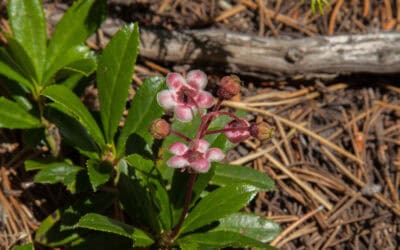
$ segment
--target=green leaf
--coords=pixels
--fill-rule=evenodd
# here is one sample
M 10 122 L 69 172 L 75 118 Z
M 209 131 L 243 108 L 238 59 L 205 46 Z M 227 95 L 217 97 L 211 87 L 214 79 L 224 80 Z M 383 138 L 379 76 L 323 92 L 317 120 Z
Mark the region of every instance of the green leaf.
M 275 186 L 273 181 L 269 176 L 254 169 L 250 167 L 240 166 L 225 164 L 215 163 L 215 173 L 212 179 L 211 178 L 211 183 L 218 185 L 223 186 L 231 185 L 239 183 L 249 185 L 256 187 L 261 191 L 269 191 L 275 189 Z
M 105 18 L 106 14 L 106 0 L 78 0 L 67 11 L 57 25 L 50 41 L 47 53 L 47 71 L 51 68 L 54 63 L 59 64 L 59 61 L 62 61 L 64 57 L 64 53 L 73 47 L 80 45 L 92 34 L 96 31 Z
M 22 71 L 24 77 L 29 80 L 32 84 L 33 86 L 37 86 L 38 84 L 38 78 L 35 71 L 35 67 L 32 60 L 29 55 L 28 53 L 20 42 L 14 38 L 7 35 L 6 36 L 9 47 L 8 45 L 8 53 L 13 56 L 12 57 Z
M 212 231 L 210 232 L 194 234 L 189 235 L 179 240 L 178 243 L 181 244 L 180 242 L 193 242 L 202 245 L 218 247 L 242 247 L 240 248 L 249 247 L 255 247 L 267 250 L 272 250 L 276 249 L 267 244 L 248 237 L 244 236 L 239 233 L 226 231 Z
M 115 195 L 111 193 L 99 192 L 93 194 L 85 195 L 85 197 L 78 200 L 64 210 L 61 219 L 61 224 L 60 229 L 61 231 L 73 229 L 78 222 L 80 218 L 86 214 L 91 212 L 102 213 L 112 205 L 115 197 Z
M 34 250 L 34 248 L 33 243 L 29 243 L 22 245 L 13 247 L 12 250 Z
M 163 114 L 163 110 L 158 104 L 156 99 L 157 93 L 166 87 L 165 79 L 160 77 L 150 77 L 146 78 L 142 85 L 136 92 L 135 96 L 131 104 L 127 118 L 118 140 L 117 152 L 119 156 L 124 154 L 126 142 L 131 134 L 136 133 L 146 140 L 147 143 L 150 144 L 152 140 L 152 136 L 149 134 L 148 129 L 149 126 L 154 119 L 159 118 Z
M 219 225 L 211 230 L 211 231 L 215 232 L 219 231 L 228 232 L 234 232 L 253 239 L 264 243 L 269 242 L 275 238 L 280 232 L 280 228 L 279 225 L 272 221 L 268 220 L 263 216 L 259 216 L 254 214 L 242 213 L 233 213 L 219 220 Z
M 11 27 L 15 38 L 24 48 L 30 59 L 32 60 L 35 71 L 35 78 L 39 84 L 42 78 L 45 63 L 46 55 L 47 32 L 46 27 L 46 22 L 42 6 L 42 1 L 38 0 L 29 0 L 25 1 L 15 0 L 9 0 L 8 9 L 8 13 Z
M 61 231 L 60 228 L 61 223 L 60 221 L 62 212 L 61 209 L 57 209 L 57 210 L 44 219 L 41 223 L 39 229 L 35 233 L 35 241 L 45 246 L 52 247 L 61 246 L 66 244 L 72 241 L 80 238 L 80 233 L 82 233 L 82 230 L 73 230 Z
M 81 167 L 72 165 L 68 163 L 64 162 L 57 162 L 48 164 L 42 166 L 40 171 L 34 176 L 34 181 L 38 183 L 47 183 L 49 184 L 62 183 L 68 187 L 71 192 L 76 192 L 76 180 L 79 172 L 83 170 Z
M 29 89 L 31 92 L 33 89 L 33 84 L 23 76 L 23 69 L 20 68 L 20 67 L 10 55 L 8 51 L 3 48 L 0 48 L 0 74 L 18 83 L 24 88 Z
M 241 185 L 237 185 L 233 186 L 228 186 L 220 188 L 214 191 L 209 194 L 198 203 L 189 214 L 186 219 L 182 225 L 180 232 L 181 233 L 189 232 L 206 225 L 227 215 L 237 211 L 245 206 L 249 202 L 252 200 L 258 191 L 255 187 L 251 186 Z
M 109 180 L 111 176 L 113 171 L 113 167 L 110 163 L 92 159 L 87 160 L 88 173 L 89 177 L 93 190 L 96 191 L 99 186 L 105 183 Z
M 115 234 L 123 236 L 129 238 L 133 238 L 135 246 L 140 246 L 144 247 L 153 244 L 154 241 L 143 231 L 139 229 L 123 223 L 119 221 L 97 214 L 93 213 L 89 213 L 80 219 L 77 225 L 78 227 L 90 229 L 98 231 L 106 232 Z
M 168 194 L 162 179 L 157 170 L 153 161 L 146 159 L 142 156 L 138 154 L 133 154 L 125 157 L 125 159 L 129 165 L 135 168 L 135 173 L 138 178 L 140 178 L 143 183 L 143 186 L 147 186 L 149 193 L 149 200 L 151 200 L 155 203 L 154 205 L 157 212 L 155 213 L 162 225 L 163 229 L 170 229 L 172 226 L 171 213 L 172 213 L 169 199 Z
M 124 26 L 113 37 L 101 55 L 97 71 L 97 86 L 99 91 L 100 111 L 107 144 L 108 143 L 113 143 L 115 133 L 124 111 L 128 94 L 129 86 L 130 85 L 139 47 L 139 36 L 138 23 Z
M 21 129 L 37 128 L 42 126 L 39 119 L 33 116 L 24 109 L 18 104 L 3 97 L 0 97 L 0 128 Z
M 86 46 L 79 45 L 69 49 L 65 54 L 64 52 L 62 59 L 55 61 L 46 72 L 43 81 L 47 83 L 60 69 L 67 69 L 81 74 L 87 76 L 93 72 L 97 67 L 95 54 Z
M 89 133 L 98 144 L 103 149 L 105 144 L 101 131 L 96 122 L 89 112 L 80 100 L 71 90 L 64 86 L 60 85 L 53 85 L 48 87 L 43 91 L 42 95 L 47 97 L 54 101 L 56 105 L 53 106 L 56 108 L 79 121 L 87 130 Z
M 91 232 L 76 240 L 70 243 L 66 249 L 71 250 L 107 250 L 132 249 L 132 240 L 125 237 L 114 234 L 107 233 L 96 231 L 91 231 Z
M 46 110 L 46 117 L 50 122 L 55 124 L 59 130 L 62 136 L 62 142 L 67 144 L 77 149 L 81 154 L 86 156 L 90 158 L 98 159 L 100 151 L 98 147 L 91 137 L 88 132 L 78 121 L 54 108 L 51 108 L 52 104 L 49 104 Z

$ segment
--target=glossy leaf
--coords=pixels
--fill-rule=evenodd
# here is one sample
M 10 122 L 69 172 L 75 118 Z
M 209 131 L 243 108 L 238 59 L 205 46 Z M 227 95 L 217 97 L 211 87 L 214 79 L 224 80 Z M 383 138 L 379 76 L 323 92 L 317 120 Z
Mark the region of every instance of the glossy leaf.
M 54 104 L 49 104 L 46 110 L 46 119 L 55 124 L 59 130 L 62 136 L 62 142 L 67 144 L 77 149 L 81 154 L 93 159 L 98 159 L 100 151 L 98 147 L 91 137 L 86 129 L 77 121 L 73 118 L 64 113 L 63 113 L 56 109 L 51 107 Z
M 129 238 L 133 238 L 135 246 L 147 246 L 151 245 L 154 241 L 143 231 L 139 229 L 123 223 L 119 221 L 97 214 L 93 213 L 89 213 L 80 219 L 77 225 L 78 227 L 90 229 L 98 231 L 106 232 L 115 234 L 123 236 Z
M 212 231 L 210 232 L 194 234 L 189 235 L 181 239 L 180 241 L 185 242 L 193 242 L 202 245 L 218 247 L 242 247 L 240 248 L 249 247 L 254 247 L 263 249 L 268 250 L 272 250 L 276 249 L 267 244 L 248 237 L 244 236 L 239 233 L 226 231 Z
M 129 86 L 131 84 L 133 71 L 138 53 L 139 45 L 139 35 L 138 24 L 131 24 L 123 27 L 115 34 L 104 50 L 99 60 L 99 63 L 97 71 L 97 85 L 99 92 L 100 111 L 106 140 L 107 143 L 113 143 L 115 133 L 122 116 L 125 107 L 128 94 Z
M 70 243 L 66 249 L 71 250 L 92 250 L 90 249 L 99 250 L 117 250 L 132 249 L 132 244 L 133 240 L 119 235 L 107 233 L 96 231 L 91 231 L 90 233 L 86 234 L 82 237 Z
M 24 48 L 30 59 L 32 60 L 35 71 L 35 78 L 39 84 L 42 78 L 45 63 L 46 55 L 47 32 L 46 27 L 46 23 L 41 0 L 29 0 L 25 1 L 15 0 L 9 0 L 8 11 L 9 18 L 14 37 Z
M 125 157 L 125 159 L 129 165 L 136 169 L 135 173 L 138 178 L 140 178 L 144 185 L 148 187 L 149 193 L 149 200 L 151 200 L 156 204 L 154 204 L 156 212 L 155 215 L 161 223 L 164 229 L 170 229 L 172 226 L 171 213 L 172 213 L 168 194 L 162 179 L 157 170 L 153 161 L 146 159 L 142 156 L 138 154 L 133 154 Z
M 20 42 L 13 37 L 6 35 L 7 40 L 8 44 L 8 53 L 13 56 L 12 57 L 18 65 L 19 67 L 22 71 L 24 77 L 29 80 L 32 84 L 32 85 L 37 86 L 38 84 L 38 76 L 36 75 L 35 68 L 34 64 L 28 53 Z
M 53 64 L 50 67 L 46 72 L 44 79 L 44 82 L 48 82 L 60 69 L 68 69 L 81 74 L 87 76 L 93 72 L 96 68 L 97 64 L 96 63 L 96 58 L 93 52 L 86 46 L 77 45 L 71 48 L 63 54 L 63 60 L 58 60 Z
M 96 122 L 89 112 L 80 100 L 71 90 L 64 86 L 60 85 L 53 85 L 48 87 L 44 90 L 42 94 L 47 97 L 54 101 L 56 105 L 52 106 L 63 112 L 79 121 L 87 130 L 100 147 L 104 147 L 104 139 L 100 130 Z
M 38 183 L 47 183 L 49 184 L 62 183 L 67 186 L 67 188 L 71 190 L 71 192 L 76 192 L 76 183 L 77 177 L 79 172 L 83 170 L 83 168 L 76 166 L 70 164 L 65 162 L 54 162 L 56 163 L 51 163 L 44 166 L 34 177 L 34 181 Z
M 117 148 L 118 155 L 122 155 L 125 150 L 125 145 L 128 138 L 131 134 L 136 133 L 146 140 L 147 144 L 151 144 L 152 138 L 148 131 L 148 127 L 154 119 L 161 117 L 163 111 L 157 102 L 156 97 L 158 92 L 166 87 L 164 78 L 158 77 L 150 77 L 146 78 L 142 85 L 136 92 L 135 96 L 131 104 L 128 115 L 123 128 L 119 137 Z
M 249 202 L 253 199 L 256 194 L 258 190 L 254 186 L 238 185 L 228 186 L 220 188 L 212 192 L 205 197 L 201 200 L 199 202 L 188 215 L 181 228 L 180 233 L 190 232 L 198 228 L 206 225 L 227 215 L 237 211 L 245 206 Z
M 231 185 L 240 183 L 257 187 L 261 191 L 269 191 L 275 189 L 275 186 L 273 181 L 269 176 L 250 167 L 230 165 L 228 164 L 224 164 L 217 163 L 215 166 L 215 173 L 211 181 L 211 183 L 223 186 Z
M 22 245 L 13 247 L 12 250 L 34 250 L 34 248 L 33 243 L 29 243 Z
M 57 209 L 57 210 L 44 219 L 41 223 L 39 229 L 35 233 L 35 242 L 39 243 L 42 245 L 49 247 L 53 247 L 62 246 L 72 241 L 79 239 L 82 232 L 82 230 L 71 230 L 61 231 L 60 228 L 61 223 L 60 221 L 62 213 L 62 209 Z
M 64 59 L 64 53 L 75 46 L 83 44 L 88 37 L 96 31 L 105 18 L 106 12 L 106 0 L 79 0 L 74 3 L 67 11 L 56 27 L 48 47 L 47 54 L 47 69 L 51 68 L 54 63 L 60 65 Z
M 107 182 L 110 178 L 112 174 L 113 168 L 113 167 L 110 163 L 106 162 L 102 162 L 98 160 L 90 159 L 87 162 L 88 173 L 91 184 L 94 191 L 96 191 L 99 186 Z
M 264 243 L 269 242 L 275 238 L 280 232 L 280 228 L 279 225 L 272 221 L 268 220 L 263 216 L 259 216 L 254 214 L 242 213 L 233 213 L 219 220 L 219 225 L 211 230 L 211 231 L 215 232 L 219 231 L 228 232 L 233 232 L 238 233 L 242 235 Z
M 61 220 L 61 224 L 60 229 L 61 231 L 73 229 L 78 222 L 81 217 L 90 212 L 101 213 L 110 207 L 113 203 L 115 194 L 102 192 L 98 192 L 96 193 L 87 195 L 84 197 L 76 201 L 65 209 L 62 214 Z
M 0 97 L 0 128 L 21 129 L 37 128 L 42 126 L 39 119 L 33 116 L 18 104 L 5 98 L 6 97 Z
M 23 74 L 23 70 L 15 61 L 10 55 L 8 51 L 3 48 L 0 48 L 0 74 L 18 83 L 24 88 L 28 89 L 32 91 L 33 89 L 33 85 L 30 81 L 25 78 Z

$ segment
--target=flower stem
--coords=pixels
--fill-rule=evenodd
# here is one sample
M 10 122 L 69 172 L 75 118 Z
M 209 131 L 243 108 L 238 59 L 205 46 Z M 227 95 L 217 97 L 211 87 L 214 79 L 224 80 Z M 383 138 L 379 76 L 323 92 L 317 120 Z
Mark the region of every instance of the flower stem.
M 191 141 L 192 139 L 190 138 L 178 131 L 174 130 L 173 131 L 171 128 L 170 133 L 175 135 L 187 141 Z
M 177 224 L 174 228 L 170 235 L 170 239 L 173 241 L 178 234 L 183 223 L 185 218 L 188 211 L 192 196 L 194 184 L 196 179 L 197 173 L 191 173 L 189 178 L 186 196 L 184 206 L 181 214 Z
M 251 127 L 247 126 L 246 126 L 244 127 L 228 128 L 221 129 L 215 130 L 206 131 L 204 134 L 204 135 L 208 135 L 212 134 L 221 133 L 232 131 L 240 131 L 247 130 Z

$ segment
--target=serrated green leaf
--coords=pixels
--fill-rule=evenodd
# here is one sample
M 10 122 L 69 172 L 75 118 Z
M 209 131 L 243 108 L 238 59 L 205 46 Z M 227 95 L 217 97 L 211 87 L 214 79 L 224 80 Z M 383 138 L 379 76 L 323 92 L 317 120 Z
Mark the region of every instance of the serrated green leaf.
M 96 191 L 99 186 L 107 182 L 110 178 L 112 174 L 113 170 L 113 166 L 108 162 L 104 162 L 97 160 L 93 159 L 89 159 L 87 162 L 88 173 L 91 184 L 94 191 Z
M 20 84 L 23 88 L 28 89 L 31 91 L 33 90 L 33 84 L 28 80 L 24 77 L 23 70 L 14 60 L 6 49 L 2 48 L 0 48 L 0 74 Z
M 42 126 L 39 119 L 33 116 L 18 104 L 5 98 L 6 97 L 0 97 L 0 128 L 21 129 L 38 128 Z
M 89 134 L 87 130 L 77 121 L 73 118 L 64 113 L 61 112 L 54 108 L 51 108 L 52 104 L 49 104 L 46 110 L 46 117 L 50 122 L 55 124 L 58 128 L 62 136 L 63 142 L 75 148 L 82 154 L 88 157 L 88 158 L 97 159 L 99 158 L 100 150 Z
M 71 250 L 117 250 L 132 249 L 132 240 L 125 237 L 114 234 L 107 233 L 96 231 L 90 231 L 92 232 L 85 235 L 83 237 L 78 239 L 70 243 L 66 249 Z
M 269 242 L 275 238 L 280 232 L 280 228 L 278 224 L 270 220 L 265 219 L 265 217 L 247 213 L 233 213 L 219 220 L 219 225 L 211 230 L 213 232 L 221 231 L 226 232 L 234 232 L 253 239 L 264 243 Z
M 17 63 L 23 74 L 24 78 L 28 79 L 32 84 L 33 86 L 37 86 L 38 84 L 38 76 L 36 75 L 35 68 L 33 62 L 28 53 L 20 42 L 14 38 L 10 36 L 6 35 L 7 40 L 8 44 L 8 53 L 13 56 L 12 57 L 16 63 Z
M 130 135 L 136 133 L 146 140 L 147 144 L 151 144 L 152 138 L 148 131 L 148 127 L 154 119 L 159 118 L 163 114 L 163 110 L 158 104 L 156 99 L 157 93 L 166 87 L 164 78 L 158 77 L 150 77 L 146 78 L 142 85 L 136 92 L 135 96 L 131 104 L 127 118 L 118 140 L 117 151 L 117 155 L 123 155 L 125 150 L 125 145 Z
M 181 250 L 196 250 L 200 249 L 198 244 L 196 242 L 183 240 L 178 240 L 178 243 Z
M 267 175 L 256 170 L 250 167 L 230 165 L 228 164 L 215 163 L 215 173 L 212 179 L 211 178 L 211 183 L 222 186 L 232 185 L 235 184 L 240 183 L 257 187 L 261 191 L 269 191 L 275 189 L 274 181 Z
M 154 203 L 155 208 L 154 209 L 158 211 L 155 213 L 162 225 L 163 229 L 170 229 L 172 226 L 171 212 L 172 213 L 168 194 L 162 179 L 157 170 L 153 161 L 149 160 L 138 154 L 133 154 L 125 157 L 126 162 L 135 169 L 136 176 L 143 182 L 143 186 L 147 186 L 149 193 L 149 200 L 152 200 Z
M 212 192 L 202 199 L 198 203 L 189 214 L 182 225 L 180 232 L 181 233 L 189 232 L 206 225 L 227 215 L 237 211 L 245 206 L 249 202 L 252 200 L 258 191 L 255 187 L 251 186 L 241 185 L 235 185 L 233 186 L 228 186 L 220 188 Z
M 42 2 L 39 0 L 30 0 L 26 1 L 14 0 L 9 0 L 8 8 L 8 12 L 10 23 L 15 39 L 19 41 L 26 51 L 33 63 L 37 82 L 41 83 L 46 56 L 46 49 L 47 37 L 46 22 L 42 6 Z
M 29 243 L 22 245 L 13 247 L 12 250 L 34 250 L 34 248 L 33 243 Z
M 47 83 L 60 69 L 67 69 L 76 72 L 86 76 L 90 74 L 95 70 L 97 66 L 95 54 L 86 46 L 77 45 L 71 48 L 63 54 L 63 58 L 58 58 L 50 67 L 46 72 L 43 81 Z
M 230 247 L 228 246 L 235 247 L 255 247 L 267 250 L 276 250 L 267 244 L 242 235 L 240 233 L 225 231 L 216 231 L 214 232 L 210 232 L 194 234 L 189 235 L 181 239 L 180 241 L 185 242 L 194 242 L 200 245 L 212 246 L 217 247 Z
M 103 125 L 103 129 L 105 133 L 106 142 L 110 144 L 114 142 L 114 136 L 126 105 L 126 100 L 128 95 L 129 85 L 131 84 L 133 71 L 137 56 L 139 47 L 139 36 L 138 23 L 124 26 L 116 33 L 101 54 L 97 71 L 97 85 L 99 92 L 100 112 Z
M 98 144 L 100 148 L 104 148 L 105 144 L 101 131 L 96 122 L 89 112 L 80 100 L 71 90 L 64 86 L 60 85 L 53 85 L 48 87 L 43 91 L 42 95 L 47 97 L 54 101 L 56 105 L 53 106 L 56 108 L 79 121 L 87 130 L 89 133 Z
M 114 194 L 110 193 L 96 192 L 98 193 L 88 195 L 85 197 L 78 200 L 64 210 L 61 217 L 61 224 L 60 229 L 61 231 L 73 229 L 78 222 L 81 217 L 88 213 L 92 212 L 98 213 L 102 213 L 112 205 L 114 200 Z
M 106 0 L 78 0 L 67 11 L 56 27 L 48 47 L 47 54 L 47 65 L 46 69 L 49 69 L 55 62 L 63 60 L 64 54 L 67 51 L 71 48 L 84 43 L 89 36 L 96 31 L 105 18 L 106 14 Z
M 54 162 L 56 163 L 44 164 L 40 168 L 42 169 L 34 176 L 34 181 L 38 183 L 45 183 L 49 184 L 62 183 L 65 185 L 74 193 L 76 190 L 75 186 L 77 177 L 79 172 L 83 170 L 81 167 L 72 165 L 68 163 L 64 162 Z
M 90 229 L 105 232 L 111 233 L 123 236 L 134 240 L 134 245 L 137 246 L 142 246 L 142 247 L 151 245 L 154 241 L 143 231 L 139 229 L 123 223 L 119 221 L 97 214 L 93 213 L 89 213 L 80 219 L 77 225 L 78 227 Z
M 74 230 L 60 231 L 61 222 L 60 222 L 62 211 L 61 209 L 57 209 L 57 210 L 44 219 L 41 223 L 39 229 L 35 233 L 35 241 L 45 246 L 49 247 L 53 247 L 62 246 L 72 241 L 79 239 L 82 232 L 82 230 Z

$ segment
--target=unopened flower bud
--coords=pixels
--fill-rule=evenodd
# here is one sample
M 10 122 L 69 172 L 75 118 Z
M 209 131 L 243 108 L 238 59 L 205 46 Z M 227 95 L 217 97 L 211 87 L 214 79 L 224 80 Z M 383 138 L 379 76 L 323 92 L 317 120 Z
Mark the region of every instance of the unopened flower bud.
M 220 83 L 220 87 L 217 92 L 218 97 L 222 98 L 220 99 L 228 100 L 232 98 L 234 96 L 240 93 L 241 86 L 240 83 L 240 79 L 236 75 L 232 75 L 230 76 L 226 76 L 221 79 Z
M 154 138 L 157 139 L 163 139 L 169 135 L 170 133 L 170 124 L 166 121 L 163 119 L 157 119 L 153 121 L 149 128 L 149 131 Z
M 266 122 L 258 122 L 260 123 L 255 123 L 250 126 L 250 135 L 260 140 L 266 140 L 272 138 L 274 132 L 274 128 L 269 126 Z
M 244 120 L 232 120 L 232 121 L 228 123 L 225 127 L 225 129 L 229 129 L 229 131 L 224 132 L 224 133 L 228 140 L 234 143 L 238 143 L 243 141 L 249 138 L 250 137 L 249 128 L 250 125 L 248 121 Z

